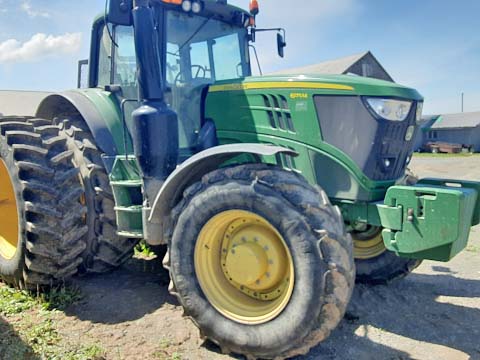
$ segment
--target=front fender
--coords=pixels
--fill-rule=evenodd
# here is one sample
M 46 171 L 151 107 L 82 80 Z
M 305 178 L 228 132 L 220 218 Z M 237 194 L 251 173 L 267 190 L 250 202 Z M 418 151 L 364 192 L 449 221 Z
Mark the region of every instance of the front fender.
M 284 153 L 293 156 L 299 155 L 295 151 L 282 147 L 268 145 L 243 143 L 241 144 L 233 144 L 218 146 L 203 151 L 193 156 L 179 166 L 166 180 L 156 196 L 150 211 L 148 221 L 143 228 L 146 230 L 146 236 L 148 244 L 157 245 L 163 243 L 163 225 L 171 211 L 180 200 L 185 189 L 192 184 L 201 180 L 202 177 L 208 173 L 219 168 L 222 164 L 234 157 L 244 154 L 248 154 L 256 156 L 274 156 L 280 153 Z

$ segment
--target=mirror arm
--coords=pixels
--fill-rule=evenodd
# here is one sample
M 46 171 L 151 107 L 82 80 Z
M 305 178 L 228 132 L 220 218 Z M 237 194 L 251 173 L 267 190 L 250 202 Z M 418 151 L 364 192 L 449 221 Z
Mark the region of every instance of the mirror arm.
M 253 27 L 251 28 L 251 32 L 249 35 L 249 40 L 253 42 L 255 42 L 256 36 L 254 35 L 258 32 L 270 32 L 274 31 L 281 32 L 286 43 L 286 30 L 283 28 L 259 28 Z

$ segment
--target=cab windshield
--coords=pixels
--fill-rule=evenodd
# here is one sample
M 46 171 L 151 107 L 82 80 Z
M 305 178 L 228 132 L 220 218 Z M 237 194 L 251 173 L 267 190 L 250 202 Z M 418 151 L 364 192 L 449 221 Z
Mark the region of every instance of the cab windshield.
M 181 156 L 188 157 L 194 150 L 201 125 L 202 114 L 201 114 L 204 92 L 207 86 L 217 81 L 242 78 L 250 75 L 250 66 L 248 58 L 248 38 L 246 29 L 223 22 L 217 19 L 192 15 L 176 11 L 168 11 L 166 17 L 167 21 L 166 78 L 167 86 L 166 101 L 177 114 L 179 119 L 179 139 Z
M 215 19 L 191 15 L 175 11 L 167 11 L 167 56 L 166 61 L 167 69 L 167 82 L 172 85 L 179 83 L 211 83 L 222 80 L 241 78 L 250 75 L 250 68 L 247 56 L 248 51 L 247 30 Z

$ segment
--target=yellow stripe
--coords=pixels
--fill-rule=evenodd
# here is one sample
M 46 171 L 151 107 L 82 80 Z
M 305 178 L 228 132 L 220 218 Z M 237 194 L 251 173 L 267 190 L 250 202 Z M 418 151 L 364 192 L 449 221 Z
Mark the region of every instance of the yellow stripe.
M 326 83 L 304 82 L 253 82 L 251 83 L 239 83 L 220 85 L 215 85 L 211 86 L 209 90 L 210 92 L 233 91 L 247 90 L 266 89 L 277 89 L 281 88 L 290 89 L 324 89 L 343 90 L 352 91 L 355 89 L 352 86 L 336 84 Z

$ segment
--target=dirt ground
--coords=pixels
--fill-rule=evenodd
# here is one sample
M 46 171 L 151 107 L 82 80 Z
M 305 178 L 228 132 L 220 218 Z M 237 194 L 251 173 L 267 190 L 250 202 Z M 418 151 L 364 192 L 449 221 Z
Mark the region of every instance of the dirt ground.
M 473 229 L 468 249 L 448 263 L 425 262 L 407 278 L 387 286 L 366 287 L 357 285 L 346 317 L 328 340 L 300 359 L 357 359 L 402 359 L 445 360 L 480 359 L 480 227 Z M 89 277 L 75 280 L 83 295 L 83 299 L 56 316 L 55 323 L 61 334 L 71 343 L 95 342 L 105 350 L 107 359 L 231 359 L 232 357 L 220 354 L 217 348 L 200 340 L 195 326 L 182 317 L 182 310 L 167 292 L 168 275 L 164 273 L 144 272 L 141 264 L 136 263 L 104 276 Z M 480 156 L 464 158 L 414 158 L 411 168 L 422 177 L 435 176 L 471 179 L 480 179 Z

